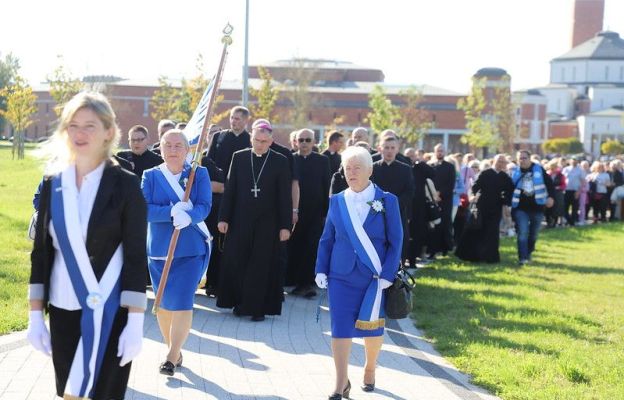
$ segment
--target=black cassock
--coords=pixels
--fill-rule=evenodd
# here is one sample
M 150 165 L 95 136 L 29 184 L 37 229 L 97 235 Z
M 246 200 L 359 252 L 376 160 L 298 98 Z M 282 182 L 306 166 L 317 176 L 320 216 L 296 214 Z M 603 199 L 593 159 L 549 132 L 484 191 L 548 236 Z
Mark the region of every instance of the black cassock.
M 348 188 L 348 185 L 344 174 L 344 170 L 342 166 L 340 166 L 337 172 L 332 175 L 330 185 L 330 194 L 333 195 L 341 192 Z
M 205 222 L 210 232 L 213 236 L 213 241 L 208 268 L 206 274 L 206 284 L 207 288 L 216 289 L 219 282 L 220 263 L 222 251 L 223 235 L 219 233 L 217 228 L 218 220 L 218 215 L 223 194 L 212 192 L 212 205 L 211 210 Z M 217 166 L 215 162 L 206 155 L 201 158 L 201 165 L 207 168 L 211 182 L 225 183 L 225 179 L 224 172 Z
M 287 285 L 295 285 L 303 288 L 314 284 L 314 270 L 318 245 L 322 231 L 329 201 L 330 168 L 329 159 L 325 156 L 313 152 L 307 156 L 303 156 L 298 153 L 294 154 L 295 168 L 299 181 L 300 192 L 299 217 L 288 245 L 288 271 L 286 281 Z
M 396 160 L 388 165 L 384 160 L 380 160 L 373 163 L 373 172 L 371 178 L 372 182 L 379 186 L 383 190 L 398 196 L 404 235 L 403 258 L 407 257 L 407 223 L 411 216 L 411 208 L 414 191 L 413 175 L 410 166 L 401 162 Z
M 117 156 L 131 163 L 132 167 L 133 167 L 132 171 L 141 179 L 144 171 L 150 169 L 163 163 L 163 159 L 157 154 L 150 150 L 147 150 L 139 156 L 131 151 L 121 151 L 117 153 Z
M 425 162 L 417 162 L 412 168 L 415 190 L 412 205 L 412 216 L 409 229 L 410 235 L 410 261 L 421 256 L 423 248 L 428 245 L 430 232 L 429 223 L 427 218 L 426 199 L 426 180 L 429 179 L 433 181 L 435 173 L 432 167 Z
M 499 231 L 503 205 L 510 205 L 513 189 L 513 183 L 510 177 L 504 172 L 497 172 L 493 169 L 487 169 L 480 173 L 472 188 L 474 194 L 480 191 L 480 197 L 476 204 L 482 219 L 482 225 L 480 229 L 465 228 L 457 245 L 456 254 L 460 259 L 469 261 L 495 263 L 500 261 L 499 248 Z
M 332 175 L 336 172 L 337 172 L 340 167 L 341 163 L 341 155 L 337 152 L 332 153 L 329 149 L 325 150 L 322 154 L 326 156 L 329 160 L 330 166 L 330 172 Z
M 219 131 L 213 136 L 208 153 L 208 157 L 214 161 L 217 166 L 224 171 L 228 171 L 234 153 L 236 152 L 250 147 L 250 136 L 247 131 L 243 131 L 237 136 L 231 129 Z
M 446 161 L 441 161 L 433 165 L 434 173 L 434 183 L 437 191 L 440 192 L 441 201 L 439 204 L 442 210 L 441 221 L 435 228 L 432 236 L 431 249 L 427 249 L 431 255 L 440 252 L 445 253 L 451 250 L 453 246 L 452 231 L 451 233 L 452 223 L 451 219 L 453 204 L 453 196 L 456 180 L 456 171 L 454 165 Z
M 290 171 L 287 158 L 272 150 L 259 157 L 253 153 L 251 148 L 234 153 L 225 186 L 225 191 L 221 202 L 219 221 L 227 222 L 229 227 L 225 240 L 219 282 L 217 306 L 224 308 L 236 307 L 240 315 L 262 316 L 267 315 L 279 315 L 281 311 L 282 290 L 280 273 L 277 261 L 280 229 L 290 229 L 292 216 L 291 181 Z M 258 191 L 254 191 L 254 184 L 252 176 L 252 156 L 254 173 L 257 180 Z M 266 163 L 261 173 L 262 166 L 266 159 Z

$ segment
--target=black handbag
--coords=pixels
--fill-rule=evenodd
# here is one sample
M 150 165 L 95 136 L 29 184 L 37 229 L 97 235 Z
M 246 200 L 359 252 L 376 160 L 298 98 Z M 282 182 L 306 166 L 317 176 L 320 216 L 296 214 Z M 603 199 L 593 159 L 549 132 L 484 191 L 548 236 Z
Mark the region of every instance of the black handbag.
M 410 282 L 414 282 L 414 277 L 410 274 L 400 265 L 392 285 L 385 289 L 385 304 L 384 308 L 387 319 L 401 319 L 405 318 L 409 315 L 412 306 L 411 301 L 411 294 L 413 287 Z M 388 242 L 386 213 L 383 213 L 384 225 L 384 232 L 387 244 Z
M 411 299 L 411 294 L 413 287 L 410 282 L 414 281 L 414 277 L 401 267 L 397 273 L 397 274 L 392 285 L 385 289 L 385 308 L 386 318 L 393 319 L 402 319 L 408 316 L 412 308 Z
M 435 201 L 431 200 L 425 196 L 425 201 L 427 221 L 429 222 L 433 222 L 437 224 L 436 220 L 441 220 L 442 212 L 440 207 Z M 434 197 L 427 183 L 425 183 L 425 187 L 428 192 L 432 200 Z

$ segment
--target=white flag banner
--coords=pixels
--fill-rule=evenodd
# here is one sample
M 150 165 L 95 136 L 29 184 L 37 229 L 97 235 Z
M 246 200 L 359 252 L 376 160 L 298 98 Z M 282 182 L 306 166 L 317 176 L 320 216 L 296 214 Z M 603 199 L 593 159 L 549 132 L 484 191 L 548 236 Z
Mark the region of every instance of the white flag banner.
M 209 81 L 206 89 L 201 98 L 198 105 L 189 121 L 183 131 L 191 147 L 193 147 L 197 145 L 201 135 L 207 113 L 210 96 L 214 86 L 214 78 Z

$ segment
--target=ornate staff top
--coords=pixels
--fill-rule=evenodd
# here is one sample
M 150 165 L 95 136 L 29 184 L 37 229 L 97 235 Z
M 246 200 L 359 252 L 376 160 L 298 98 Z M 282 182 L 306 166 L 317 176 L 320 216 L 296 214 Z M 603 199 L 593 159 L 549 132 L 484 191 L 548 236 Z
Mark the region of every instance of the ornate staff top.
M 231 35 L 233 30 L 233 26 L 228 22 L 222 32 L 223 32 L 224 36 L 222 39 L 222 43 L 227 45 L 231 45 L 232 44 L 232 40 Z

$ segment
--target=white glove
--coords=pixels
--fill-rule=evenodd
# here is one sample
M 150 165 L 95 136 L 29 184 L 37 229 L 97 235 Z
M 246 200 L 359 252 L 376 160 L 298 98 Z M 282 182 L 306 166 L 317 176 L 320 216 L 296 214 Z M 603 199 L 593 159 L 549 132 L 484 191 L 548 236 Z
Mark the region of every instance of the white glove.
M 181 201 L 172 206 L 170 214 L 173 217 L 177 214 L 183 211 L 189 211 L 193 209 L 193 206 L 190 200 L 186 202 Z
M 185 212 L 181 211 L 179 212 L 173 216 L 173 224 L 175 228 L 180 230 L 190 225 L 192 221 L 190 216 Z
M 393 285 L 393 282 L 391 282 L 387 280 L 382 278 L 379 283 L 381 288 L 381 289 L 385 289 Z
M 118 345 L 118 350 L 117 357 L 121 357 L 119 365 L 122 367 L 130 362 L 140 354 L 142 346 L 143 334 L 144 312 L 129 312 L 127 323 L 119 338 Z
M 315 277 L 315 281 L 317 285 L 320 289 L 326 289 L 328 286 L 328 282 L 327 275 L 323 273 L 317 273 Z
M 29 312 L 29 321 L 27 333 L 27 338 L 30 343 L 36 350 L 40 351 L 49 356 L 52 354 L 50 334 L 45 324 L 42 310 L 33 310 Z

